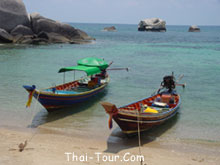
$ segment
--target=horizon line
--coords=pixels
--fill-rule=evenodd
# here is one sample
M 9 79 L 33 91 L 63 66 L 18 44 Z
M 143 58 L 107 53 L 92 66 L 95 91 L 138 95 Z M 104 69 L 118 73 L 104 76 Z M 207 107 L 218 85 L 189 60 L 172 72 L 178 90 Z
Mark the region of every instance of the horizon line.
M 113 24 L 118 25 L 137 25 L 139 24 L 131 23 L 105 23 L 91 22 L 74 22 L 66 21 L 63 23 L 71 23 L 86 24 L 104 24 L 115 25 Z M 210 24 L 204 25 L 203 23 L 202 25 L 196 24 L 187 24 L 189 25 L 183 24 L 166 24 L 166 26 L 194 26 L 192 25 L 201 26 L 220 26 L 220 25 Z

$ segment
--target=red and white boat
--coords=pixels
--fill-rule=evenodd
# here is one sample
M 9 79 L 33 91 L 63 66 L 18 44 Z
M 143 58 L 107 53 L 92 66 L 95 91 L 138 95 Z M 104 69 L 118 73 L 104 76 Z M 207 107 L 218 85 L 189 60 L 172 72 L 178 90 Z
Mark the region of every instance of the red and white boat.
M 173 117 L 177 114 L 181 102 L 180 95 L 176 93 L 175 86 L 177 85 L 185 87 L 185 84 L 177 84 L 173 75 L 169 76 L 164 76 L 162 84 L 161 82 L 161 87 L 156 94 L 150 97 L 146 98 L 140 100 L 118 108 L 115 105 L 108 102 L 101 102 L 101 104 L 109 115 L 110 116 L 109 121 L 109 128 L 113 127 L 112 126 L 112 118 L 116 122 L 123 132 L 127 134 L 136 133 L 139 131 L 144 131 L 149 129 L 154 126 L 159 125 Z

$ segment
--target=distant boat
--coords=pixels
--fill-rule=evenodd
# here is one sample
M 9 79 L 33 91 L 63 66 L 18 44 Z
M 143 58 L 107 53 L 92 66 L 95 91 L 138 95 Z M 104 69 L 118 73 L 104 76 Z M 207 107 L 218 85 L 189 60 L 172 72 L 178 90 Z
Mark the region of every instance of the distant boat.
M 155 94 L 152 96 L 118 108 L 115 105 L 108 102 L 101 102 L 101 104 L 109 115 L 110 116 L 109 121 L 109 128 L 112 128 L 112 117 L 119 126 L 124 133 L 129 134 L 136 133 L 139 131 L 145 131 L 151 128 L 156 125 L 159 125 L 166 121 L 175 116 L 178 111 L 181 102 L 180 95 L 176 93 L 175 88 L 176 84 L 185 87 L 185 84 L 177 84 L 173 75 L 171 76 L 165 76 L 163 81 L 161 84 L 162 88 Z
M 82 71 L 86 72 L 87 76 L 78 80 L 51 87 L 41 90 L 36 89 L 35 85 L 29 86 L 25 85 L 23 86 L 29 93 L 29 98 L 26 106 L 29 107 L 31 103 L 32 97 L 33 96 L 46 108 L 49 113 L 57 109 L 72 106 L 76 103 L 85 101 L 101 92 L 108 84 L 110 80 L 106 70 L 110 65 L 102 59 L 89 57 L 79 60 L 77 63 L 79 64 L 76 66 L 61 68 L 58 73 L 64 72 L 63 73 L 70 71 Z

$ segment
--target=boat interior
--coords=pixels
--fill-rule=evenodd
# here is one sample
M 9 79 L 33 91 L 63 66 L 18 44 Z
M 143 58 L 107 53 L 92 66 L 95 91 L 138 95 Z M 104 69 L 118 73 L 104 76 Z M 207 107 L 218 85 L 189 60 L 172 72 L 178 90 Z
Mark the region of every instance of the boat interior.
M 89 91 L 94 89 L 102 85 L 107 82 L 106 79 L 98 79 L 98 77 L 84 77 L 86 78 L 82 78 L 82 79 L 70 82 L 60 85 L 46 89 L 44 91 L 57 94 L 76 94 Z
M 165 93 L 160 93 L 153 96 L 139 101 L 119 108 L 119 110 L 124 111 L 129 111 L 129 113 L 137 113 L 137 110 L 142 113 L 149 113 L 154 114 L 161 113 L 167 111 L 168 111 L 173 108 L 178 104 L 179 100 L 179 95 L 178 95 L 174 93 L 170 93 L 164 92 Z

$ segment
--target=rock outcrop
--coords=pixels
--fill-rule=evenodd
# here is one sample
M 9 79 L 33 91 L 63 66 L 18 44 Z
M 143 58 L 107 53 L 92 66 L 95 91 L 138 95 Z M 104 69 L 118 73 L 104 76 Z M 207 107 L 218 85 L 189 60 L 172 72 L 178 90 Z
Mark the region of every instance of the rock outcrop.
M 13 29 L 18 25 L 30 26 L 30 23 L 26 9 L 24 4 L 22 0 L 1 0 L 0 3 L 0 27 L 8 32 L 9 32 Z
M 43 39 L 47 40 L 51 43 L 71 43 L 71 40 L 62 35 L 55 33 L 51 32 L 51 33 L 46 32 L 43 32 L 39 33 L 37 37 L 41 39 Z
M 35 34 L 38 34 L 42 32 L 48 33 L 49 38 L 51 38 L 50 42 L 52 42 L 54 40 L 52 39 L 53 37 L 55 42 L 58 38 L 59 42 L 65 41 L 63 42 L 78 43 L 84 43 L 95 39 L 91 37 L 86 34 L 86 33 L 67 24 L 66 24 L 56 21 L 46 18 L 37 13 L 34 13 L 30 15 L 31 25 L 32 29 Z M 54 34 L 54 37 L 53 36 Z
M 141 20 L 139 24 L 138 25 L 138 31 L 146 31 L 161 32 L 165 32 L 166 30 L 166 22 L 164 20 L 157 18 L 148 18 L 150 19 Z
M 15 36 L 20 34 L 23 35 L 34 35 L 33 31 L 28 27 L 23 25 L 19 25 L 15 27 L 10 33 L 11 35 Z
M 10 43 L 10 42 L 14 43 L 25 44 L 32 44 L 55 43 L 69 43 L 78 44 L 92 42 L 90 41 L 95 39 L 91 37 L 88 34 L 81 30 L 75 28 L 68 24 L 63 23 L 44 17 L 37 13 L 33 13 L 28 16 L 24 5 L 22 0 L 1 0 L 0 3 L 0 44 L 5 42 Z
M 112 27 L 106 27 L 102 30 L 105 31 L 111 31 L 115 32 L 116 30 L 115 26 L 110 26 Z
M 194 25 L 192 25 L 191 27 L 190 25 L 188 32 L 200 32 L 200 28 L 198 26 Z
M 1 42 L 6 43 L 12 43 L 13 41 L 13 37 L 5 30 L 0 28 L 0 44 Z

